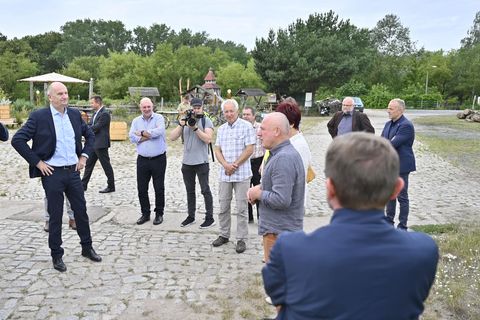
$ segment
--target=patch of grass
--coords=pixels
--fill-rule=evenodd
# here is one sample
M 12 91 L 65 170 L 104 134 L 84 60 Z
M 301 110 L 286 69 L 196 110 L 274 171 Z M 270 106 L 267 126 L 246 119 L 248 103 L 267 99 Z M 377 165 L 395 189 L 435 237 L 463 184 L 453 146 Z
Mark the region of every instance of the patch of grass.
M 429 224 L 431 225 L 426 225 L 412 226 L 411 229 L 415 230 L 413 231 L 423 232 L 431 235 L 435 235 L 447 233 L 457 232 L 459 227 L 458 225 L 454 224 L 433 225 Z
M 480 169 L 480 161 L 477 160 L 480 158 L 480 124 L 457 119 L 456 116 L 448 116 L 422 117 L 414 119 L 415 124 L 418 128 L 416 138 L 424 144 L 428 146 L 429 151 L 433 152 L 451 163 L 455 166 L 459 167 L 472 169 L 472 172 L 478 172 Z
M 469 225 L 458 225 L 426 226 L 424 230 L 431 231 L 440 248 L 440 259 L 435 282 L 431 290 L 426 304 L 426 308 L 423 319 L 480 319 L 480 225 L 473 224 Z
M 446 116 L 419 117 L 414 119 L 414 123 L 420 125 L 440 127 L 446 127 L 464 131 L 475 132 L 480 132 L 480 124 L 459 119 L 452 115 Z

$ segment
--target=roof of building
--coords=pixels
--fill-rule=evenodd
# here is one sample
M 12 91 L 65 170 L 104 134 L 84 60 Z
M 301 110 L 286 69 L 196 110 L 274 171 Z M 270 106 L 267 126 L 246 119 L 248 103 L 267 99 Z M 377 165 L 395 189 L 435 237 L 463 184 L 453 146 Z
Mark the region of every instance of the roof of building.
M 129 94 L 132 96 L 137 95 L 143 97 L 159 97 L 160 95 L 158 88 L 154 87 L 128 87 Z
M 266 94 L 262 89 L 256 88 L 242 88 L 235 94 L 238 96 L 266 96 Z

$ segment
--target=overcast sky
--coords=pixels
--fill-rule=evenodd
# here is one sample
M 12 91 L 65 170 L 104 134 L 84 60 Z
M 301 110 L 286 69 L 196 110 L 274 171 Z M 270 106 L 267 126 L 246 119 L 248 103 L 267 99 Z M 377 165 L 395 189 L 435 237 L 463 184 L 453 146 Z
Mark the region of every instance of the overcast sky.
M 129 31 L 138 26 L 150 27 L 153 23 L 164 24 L 178 32 L 182 28 L 188 28 L 194 32 L 206 31 L 211 38 L 219 38 L 225 41 L 229 40 L 245 45 L 249 51 L 255 46 L 255 39 L 265 37 L 270 29 L 284 28 L 299 18 L 304 20 L 312 13 L 322 13 L 332 10 L 342 19 L 348 19 L 358 27 L 372 28 L 387 14 L 391 13 L 400 17 L 402 24 L 410 29 L 411 40 L 416 42 L 417 48 L 423 47 L 428 50 L 442 49 L 446 51 L 459 48 L 461 39 L 465 37 L 472 26 L 476 12 L 480 10 L 480 0 L 369 0 L 275 0 L 234 0 L 230 1 L 214 0 L 195 1 L 187 0 L 69 0 L 0 0 L 0 7 L 2 14 L 0 20 L 0 32 L 9 39 L 53 31 L 60 32 L 60 27 L 67 22 L 85 18 L 122 21 Z

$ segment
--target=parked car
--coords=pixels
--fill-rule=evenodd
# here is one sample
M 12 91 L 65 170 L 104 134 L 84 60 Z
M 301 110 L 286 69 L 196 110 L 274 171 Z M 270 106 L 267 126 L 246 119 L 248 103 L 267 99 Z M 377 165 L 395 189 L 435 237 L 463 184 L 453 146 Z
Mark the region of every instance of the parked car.
M 363 112 L 364 110 L 364 105 L 361 99 L 362 98 L 357 97 L 353 97 L 354 103 L 354 109 L 358 111 Z

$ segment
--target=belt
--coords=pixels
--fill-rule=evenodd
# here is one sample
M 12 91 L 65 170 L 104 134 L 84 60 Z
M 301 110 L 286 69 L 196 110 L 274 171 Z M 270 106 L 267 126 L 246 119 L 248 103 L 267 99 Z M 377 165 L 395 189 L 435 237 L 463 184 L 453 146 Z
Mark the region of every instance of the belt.
M 165 153 L 162 153 L 162 154 L 155 156 L 151 157 L 147 157 L 139 155 L 137 156 L 143 159 L 149 160 L 153 160 L 165 155 Z
M 76 166 L 76 164 L 72 165 L 60 166 L 50 166 L 53 168 L 59 170 L 75 170 Z

